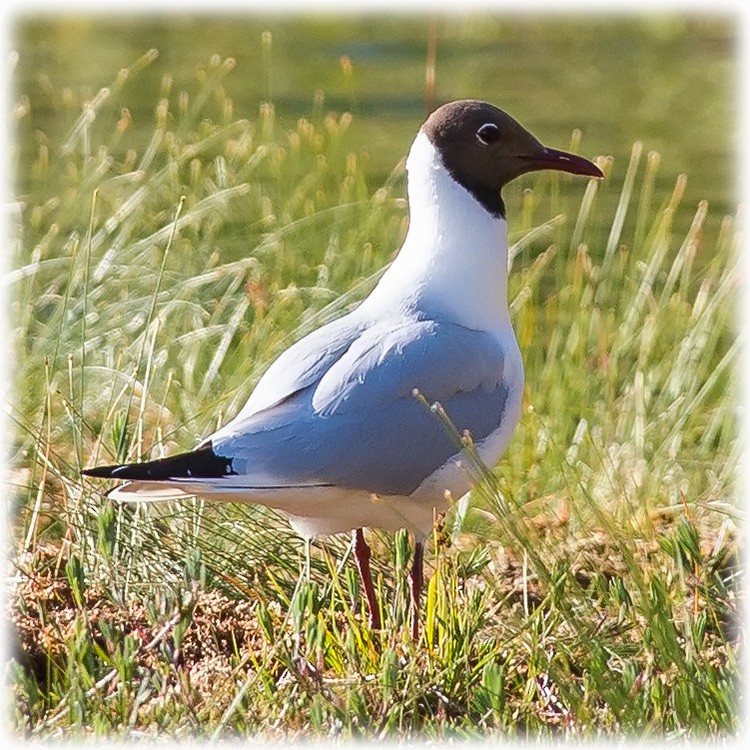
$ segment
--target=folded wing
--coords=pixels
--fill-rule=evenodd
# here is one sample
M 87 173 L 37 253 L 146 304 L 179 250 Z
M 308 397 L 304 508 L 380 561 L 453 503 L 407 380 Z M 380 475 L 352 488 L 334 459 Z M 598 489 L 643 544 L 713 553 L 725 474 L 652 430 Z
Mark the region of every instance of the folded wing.
M 196 451 L 154 462 L 107 468 L 93 475 L 144 481 L 172 481 L 188 492 L 193 481 L 202 488 L 226 486 L 239 493 L 260 489 L 330 485 L 384 495 L 409 495 L 428 477 L 462 449 L 443 423 L 414 393 L 419 392 L 430 402 L 439 401 L 458 431 L 468 430 L 477 442 L 499 427 L 509 392 L 503 381 L 503 349 L 492 335 L 457 325 L 413 318 L 385 321 L 364 327 L 352 315 L 320 329 L 293 346 L 272 365 L 237 418 L 209 437 Z
M 316 381 L 270 409 L 235 420 L 210 438 L 217 453 L 233 457 L 233 470 L 264 485 L 328 484 L 380 494 L 408 495 L 461 448 L 437 415 L 431 412 L 414 393 L 419 392 L 430 402 L 439 401 L 458 431 L 469 430 L 475 440 L 482 440 L 499 426 L 509 391 L 503 382 L 503 352 L 498 342 L 487 333 L 432 321 L 407 320 L 394 324 L 390 320 L 362 331 Z

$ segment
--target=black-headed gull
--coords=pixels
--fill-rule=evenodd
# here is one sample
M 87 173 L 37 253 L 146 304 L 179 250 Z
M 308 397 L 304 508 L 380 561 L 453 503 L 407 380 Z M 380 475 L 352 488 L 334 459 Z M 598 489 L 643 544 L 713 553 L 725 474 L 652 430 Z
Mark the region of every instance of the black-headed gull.
M 519 418 L 524 377 L 522 360 L 510 320 L 507 297 L 507 227 L 501 189 L 518 175 L 547 168 L 601 179 L 600 168 L 582 157 L 545 147 L 507 113 L 483 101 L 463 100 L 444 105 L 430 115 L 412 144 L 407 161 L 410 224 L 400 251 L 373 291 L 354 311 L 312 332 L 285 351 L 268 369 L 238 415 L 192 451 L 153 461 L 88 469 L 83 474 L 128 481 L 116 490 L 118 497 L 196 495 L 211 500 L 259 503 L 285 513 L 294 529 L 306 538 L 353 530 L 355 552 L 369 606 L 371 626 L 380 628 L 380 615 L 369 566 L 370 551 L 362 532 L 363 526 L 388 530 L 407 529 L 416 537 L 412 571 L 412 634 L 417 637 L 423 546 L 436 514 L 475 485 L 477 478 L 461 460 L 463 450 L 445 423 L 424 404 L 438 402 L 458 432 L 468 431 L 479 458 L 492 467 L 505 450 Z

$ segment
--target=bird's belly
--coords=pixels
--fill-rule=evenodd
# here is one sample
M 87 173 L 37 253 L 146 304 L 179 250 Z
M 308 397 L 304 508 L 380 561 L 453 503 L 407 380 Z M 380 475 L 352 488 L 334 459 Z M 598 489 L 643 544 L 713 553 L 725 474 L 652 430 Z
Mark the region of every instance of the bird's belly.
M 382 496 L 355 490 L 343 491 L 339 488 L 332 488 L 325 507 L 318 510 L 306 503 L 297 505 L 293 510 L 280 509 L 275 505 L 288 519 L 290 524 L 297 533 L 304 537 L 314 537 L 325 536 L 364 527 L 394 532 L 400 529 L 405 529 L 420 539 L 425 537 L 433 526 L 435 502 L 425 503 L 414 497 L 396 496 Z

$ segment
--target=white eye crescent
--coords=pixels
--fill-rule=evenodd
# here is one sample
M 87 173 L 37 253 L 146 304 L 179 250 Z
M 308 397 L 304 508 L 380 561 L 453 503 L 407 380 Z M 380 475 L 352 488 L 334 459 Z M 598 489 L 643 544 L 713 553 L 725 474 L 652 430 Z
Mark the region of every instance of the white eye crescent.
M 488 145 L 498 140 L 500 136 L 500 132 L 498 126 L 493 123 L 486 123 L 479 128 L 476 133 L 476 136 L 480 143 L 484 145 Z

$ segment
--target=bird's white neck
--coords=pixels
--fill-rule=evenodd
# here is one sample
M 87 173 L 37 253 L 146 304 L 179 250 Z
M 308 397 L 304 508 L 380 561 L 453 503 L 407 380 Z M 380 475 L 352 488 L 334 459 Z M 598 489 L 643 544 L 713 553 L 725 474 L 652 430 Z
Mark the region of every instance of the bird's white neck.
M 455 181 L 442 163 L 438 153 L 425 134 L 420 132 L 412 146 L 407 161 L 410 225 L 401 250 L 364 305 L 379 307 L 401 307 L 479 330 L 496 331 L 508 325 L 507 284 L 507 225 L 503 218 L 494 217 L 464 188 Z

